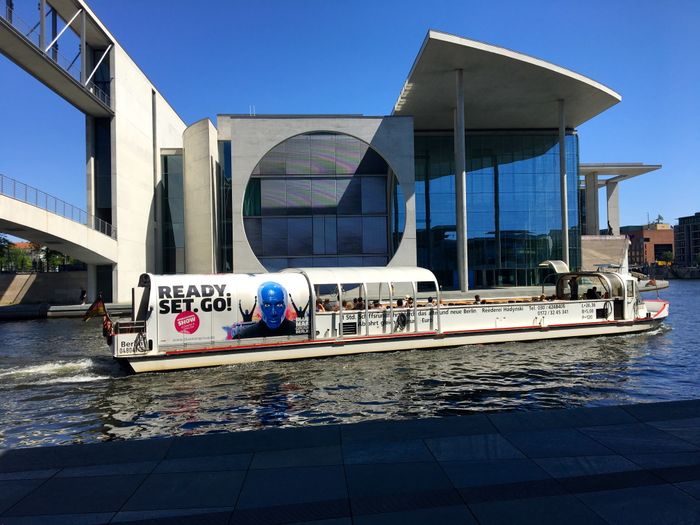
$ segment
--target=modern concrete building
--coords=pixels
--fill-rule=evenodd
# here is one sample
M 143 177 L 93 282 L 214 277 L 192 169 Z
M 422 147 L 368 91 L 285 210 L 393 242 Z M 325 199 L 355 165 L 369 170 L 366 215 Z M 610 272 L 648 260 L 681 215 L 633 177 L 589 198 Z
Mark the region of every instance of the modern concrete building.
M 602 84 L 554 64 L 507 49 L 435 31 L 429 31 L 389 115 L 219 115 L 215 124 L 205 119 L 186 126 L 82 0 L 40 0 L 38 16 L 44 21 L 47 12 L 64 20 L 81 41 L 81 73 L 77 79 L 61 68 L 51 53 L 60 34 L 41 25 L 38 45 L 18 30 L 11 16 L 0 17 L 0 51 L 86 113 L 88 214 L 105 223 L 115 247 L 109 264 L 91 264 L 91 291 L 112 289 L 115 300 L 126 301 L 140 272 L 254 272 L 294 266 L 383 266 L 420 265 L 433 269 L 444 289 L 537 284 L 541 278 L 539 261 L 562 258 L 573 267 L 581 267 L 581 229 L 598 232 L 597 192 L 603 183 L 609 189 L 608 214 L 617 229 L 617 185 L 622 179 L 660 166 L 609 164 L 580 166 L 577 127 L 621 101 L 621 96 Z M 59 232 L 49 240 L 62 243 Z M 26 231 L 38 238 L 42 231 Z
M 675 264 L 686 267 L 696 266 L 700 266 L 700 211 L 691 216 L 681 217 L 678 220 L 679 224 L 674 227 L 675 249 Z

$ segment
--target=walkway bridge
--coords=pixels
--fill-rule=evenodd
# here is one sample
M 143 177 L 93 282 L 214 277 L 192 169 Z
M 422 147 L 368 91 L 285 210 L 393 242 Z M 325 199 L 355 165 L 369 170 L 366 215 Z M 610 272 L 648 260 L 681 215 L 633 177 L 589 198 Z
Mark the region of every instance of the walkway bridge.
M 88 264 L 114 264 L 117 260 L 117 230 L 112 225 L 64 201 L 23 183 L 0 174 L 0 231 L 44 245 Z

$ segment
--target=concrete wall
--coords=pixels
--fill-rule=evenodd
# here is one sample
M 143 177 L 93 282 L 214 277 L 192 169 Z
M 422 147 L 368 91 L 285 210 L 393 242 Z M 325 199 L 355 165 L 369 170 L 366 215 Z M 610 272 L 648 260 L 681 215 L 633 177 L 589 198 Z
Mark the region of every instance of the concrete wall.
M 218 156 L 217 131 L 208 118 L 197 122 L 186 129 L 183 134 L 183 161 L 184 169 L 183 182 L 185 229 L 185 269 L 187 273 L 217 273 L 217 259 L 218 233 L 216 167 Z
M 72 272 L 17 274 L 0 274 L 0 305 L 15 304 L 35 304 L 39 303 L 60 304 L 80 304 L 79 300 L 81 289 L 87 289 L 87 272 L 83 271 Z
M 220 140 L 230 140 L 232 144 L 232 192 L 233 272 L 261 272 L 266 271 L 253 252 L 246 237 L 243 222 L 243 199 L 250 176 L 256 165 L 267 152 L 282 141 L 299 134 L 315 131 L 327 131 L 347 134 L 366 142 L 386 160 L 396 175 L 405 197 L 406 223 L 402 241 L 388 266 L 415 266 L 417 259 L 414 191 L 415 187 L 413 136 L 413 119 L 409 117 L 294 117 L 287 118 L 242 117 L 220 115 L 217 120 Z

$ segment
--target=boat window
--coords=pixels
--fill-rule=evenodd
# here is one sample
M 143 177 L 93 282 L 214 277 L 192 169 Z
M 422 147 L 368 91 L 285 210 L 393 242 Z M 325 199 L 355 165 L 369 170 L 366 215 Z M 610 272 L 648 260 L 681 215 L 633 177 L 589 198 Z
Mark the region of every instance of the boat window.
M 615 298 L 619 298 L 623 296 L 623 286 L 621 281 L 619 277 L 615 276 L 611 276 L 612 291 L 611 296 Z
M 627 295 L 628 299 L 631 298 L 635 297 L 635 282 L 630 280 L 628 280 L 627 282 L 626 280 Z
M 344 311 L 357 310 L 364 310 L 366 298 L 363 291 L 361 283 L 342 283 L 342 292 L 341 296 L 342 306 Z
M 411 303 L 415 300 L 412 282 L 393 282 L 393 304 L 394 308 L 409 307 L 409 298 Z

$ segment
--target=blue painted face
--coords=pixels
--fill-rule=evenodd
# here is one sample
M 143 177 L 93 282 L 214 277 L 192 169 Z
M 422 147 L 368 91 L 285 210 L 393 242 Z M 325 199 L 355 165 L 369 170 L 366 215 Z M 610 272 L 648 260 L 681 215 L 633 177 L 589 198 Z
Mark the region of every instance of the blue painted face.
M 285 318 L 285 314 L 287 306 L 287 292 L 280 284 L 273 282 L 266 282 L 261 284 L 258 290 L 258 299 L 262 314 L 262 319 L 270 329 L 276 329 L 281 325 Z

